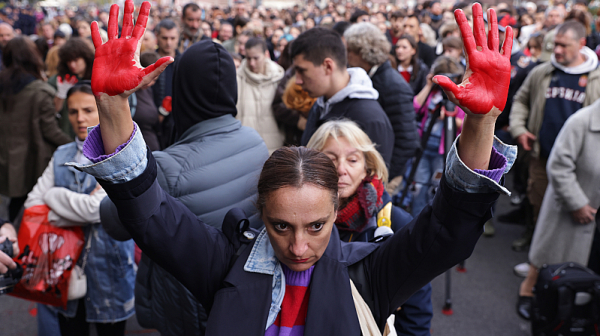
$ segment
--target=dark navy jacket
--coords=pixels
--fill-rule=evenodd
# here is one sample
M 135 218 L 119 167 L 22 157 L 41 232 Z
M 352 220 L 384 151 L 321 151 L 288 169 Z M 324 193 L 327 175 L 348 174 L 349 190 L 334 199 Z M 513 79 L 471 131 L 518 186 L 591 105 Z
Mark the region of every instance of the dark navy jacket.
M 443 180 L 431 206 L 427 206 L 419 217 L 382 243 L 341 243 L 337 230 L 333 229 L 329 244 L 324 254 L 316 264 L 312 275 L 310 296 L 305 328 L 305 335 L 360 335 L 360 328 L 350 289 L 349 272 L 354 273 L 353 280 L 360 281 L 356 285 L 361 294 L 373 298 L 370 307 L 379 326 L 383 326 L 387 317 L 416 291 L 444 271 L 470 256 L 487 220 L 491 217 L 491 206 L 498 197 L 497 193 L 465 193 L 454 190 Z M 139 246 L 151 258 L 181 281 L 210 313 L 206 332 L 210 335 L 264 335 L 271 300 L 272 275 L 245 272 L 243 267 L 251 251 L 251 245 L 236 258 L 236 242 L 217 229 L 203 223 L 182 204 L 162 190 L 156 180 L 156 161 L 148 150 L 148 165 L 143 173 L 131 181 L 119 184 L 100 182 L 118 209 L 120 219 Z M 362 272 L 357 278 L 355 270 L 360 265 Z

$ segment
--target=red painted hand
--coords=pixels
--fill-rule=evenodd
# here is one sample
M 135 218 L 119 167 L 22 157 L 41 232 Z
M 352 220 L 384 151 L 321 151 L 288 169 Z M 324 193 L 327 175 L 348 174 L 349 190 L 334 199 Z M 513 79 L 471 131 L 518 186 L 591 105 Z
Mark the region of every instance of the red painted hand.
M 121 38 L 118 38 L 118 17 L 119 7 L 115 4 L 111 6 L 108 27 L 108 42 L 103 44 L 99 32 L 97 23 L 93 22 L 91 27 L 93 43 L 96 49 L 92 75 L 92 90 L 97 97 L 102 93 L 112 96 L 124 94 L 128 95 L 147 85 L 154 79 L 174 60 L 170 57 L 164 57 L 145 69 L 140 66 L 139 57 L 141 42 L 146 26 L 150 9 L 150 3 L 144 2 L 140 9 L 137 22 L 134 29 L 133 22 L 133 15 L 134 7 L 133 0 L 126 0 L 125 5 Z
M 461 31 L 467 58 L 467 69 L 462 83 L 458 86 L 448 78 L 444 76 L 435 76 L 434 80 L 445 90 L 451 100 L 460 105 L 465 112 L 477 114 L 486 114 L 494 110 L 494 115 L 499 115 L 505 106 L 510 82 L 510 74 L 511 70 L 510 61 L 513 39 L 512 27 L 506 27 L 506 36 L 502 52 L 499 51 L 499 43 L 497 19 L 495 11 L 491 8 L 488 12 L 489 32 L 486 43 L 482 7 L 478 2 L 472 5 L 474 21 L 473 33 L 462 10 L 455 10 L 455 17 Z

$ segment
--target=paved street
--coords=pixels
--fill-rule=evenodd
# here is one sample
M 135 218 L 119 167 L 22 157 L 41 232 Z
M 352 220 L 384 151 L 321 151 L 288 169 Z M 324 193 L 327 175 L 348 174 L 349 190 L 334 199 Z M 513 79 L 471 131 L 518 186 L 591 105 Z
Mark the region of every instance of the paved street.
M 479 242 L 471 258 L 466 263 L 467 273 L 458 273 L 454 268 L 451 272 L 452 288 L 453 316 L 446 316 L 441 313 L 445 296 L 445 279 L 443 275 L 433 281 L 433 295 L 434 317 L 432 325 L 432 335 L 455 336 L 530 336 L 528 323 L 517 316 L 515 310 L 517 290 L 521 280 L 514 275 L 512 270 L 513 266 L 526 260 L 526 252 L 515 253 L 510 248 L 512 240 L 518 237 L 523 226 L 496 222 L 496 236 L 491 238 L 482 237 Z M 0 336 L 32 336 L 37 334 L 36 320 L 31 309 L 36 306 L 26 301 L 3 295 L 0 299 Z M 137 323 L 134 317 L 127 322 L 127 335 L 159 335 L 158 332 L 143 329 Z M 498 215 L 513 209 L 506 196 L 501 196 L 498 206 Z M 0 216 L 4 215 L 4 203 L 0 207 Z M 95 335 L 93 328 L 91 333 Z

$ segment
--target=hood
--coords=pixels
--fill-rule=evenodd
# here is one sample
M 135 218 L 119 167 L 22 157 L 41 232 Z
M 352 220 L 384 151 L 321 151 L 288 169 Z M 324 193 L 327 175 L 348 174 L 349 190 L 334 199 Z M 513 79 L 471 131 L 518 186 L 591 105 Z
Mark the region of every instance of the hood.
M 588 73 L 594 70 L 598 67 L 598 57 L 594 51 L 587 47 L 583 47 L 579 52 L 584 55 L 585 62 L 578 66 L 569 68 L 556 62 L 555 55 L 552 53 L 551 58 L 552 65 L 559 69 L 568 74 L 581 74 Z
M 339 91 L 326 101 L 323 96 L 318 98 L 316 103 L 321 109 L 321 117 L 324 117 L 330 110 L 332 105 L 342 101 L 347 98 L 356 99 L 370 99 L 377 100 L 379 95 L 372 85 L 372 81 L 364 69 L 360 68 L 348 68 L 347 70 L 350 76 L 350 80 L 347 86 Z
M 281 66 L 271 60 L 267 60 L 265 65 L 266 69 L 266 74 L 254 73 L 252 72 L 247 65 L 247 59 L 244 59 L 242 62 L 238 71 L 240 71 L 239 75 L 246 79 L 257 84 L 262 84 L 272 82 L 278 82 L 284 77 L 285 71 Z
M 192 45 L 178 58 L 174 64 L 172 103 L 172 114 L 175 125 L 176 137 L 177 139 L 190 127 L 205 120 L 219 117 L 229 114 L 235 117 L 237 113 L 236 106 L 237 96 L 236 70 L 233 60 L 229 54 L 221 45 L 210 40 L 203 40 Z

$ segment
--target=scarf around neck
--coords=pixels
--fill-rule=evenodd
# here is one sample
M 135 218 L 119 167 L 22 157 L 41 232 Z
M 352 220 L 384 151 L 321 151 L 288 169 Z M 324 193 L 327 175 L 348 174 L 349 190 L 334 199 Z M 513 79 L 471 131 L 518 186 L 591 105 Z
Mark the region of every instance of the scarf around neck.
M 338 210 L 338 214 L 335 223 L 339 231 L 361 232 L 364 227 L 368 223 L 369 219 L 376 216 L 378 211 L 383 204 L 382 197 L 384 189 L 383 182 L 376 176 L 367 176 L 359 186 L 356 192 L 342 209 Z

